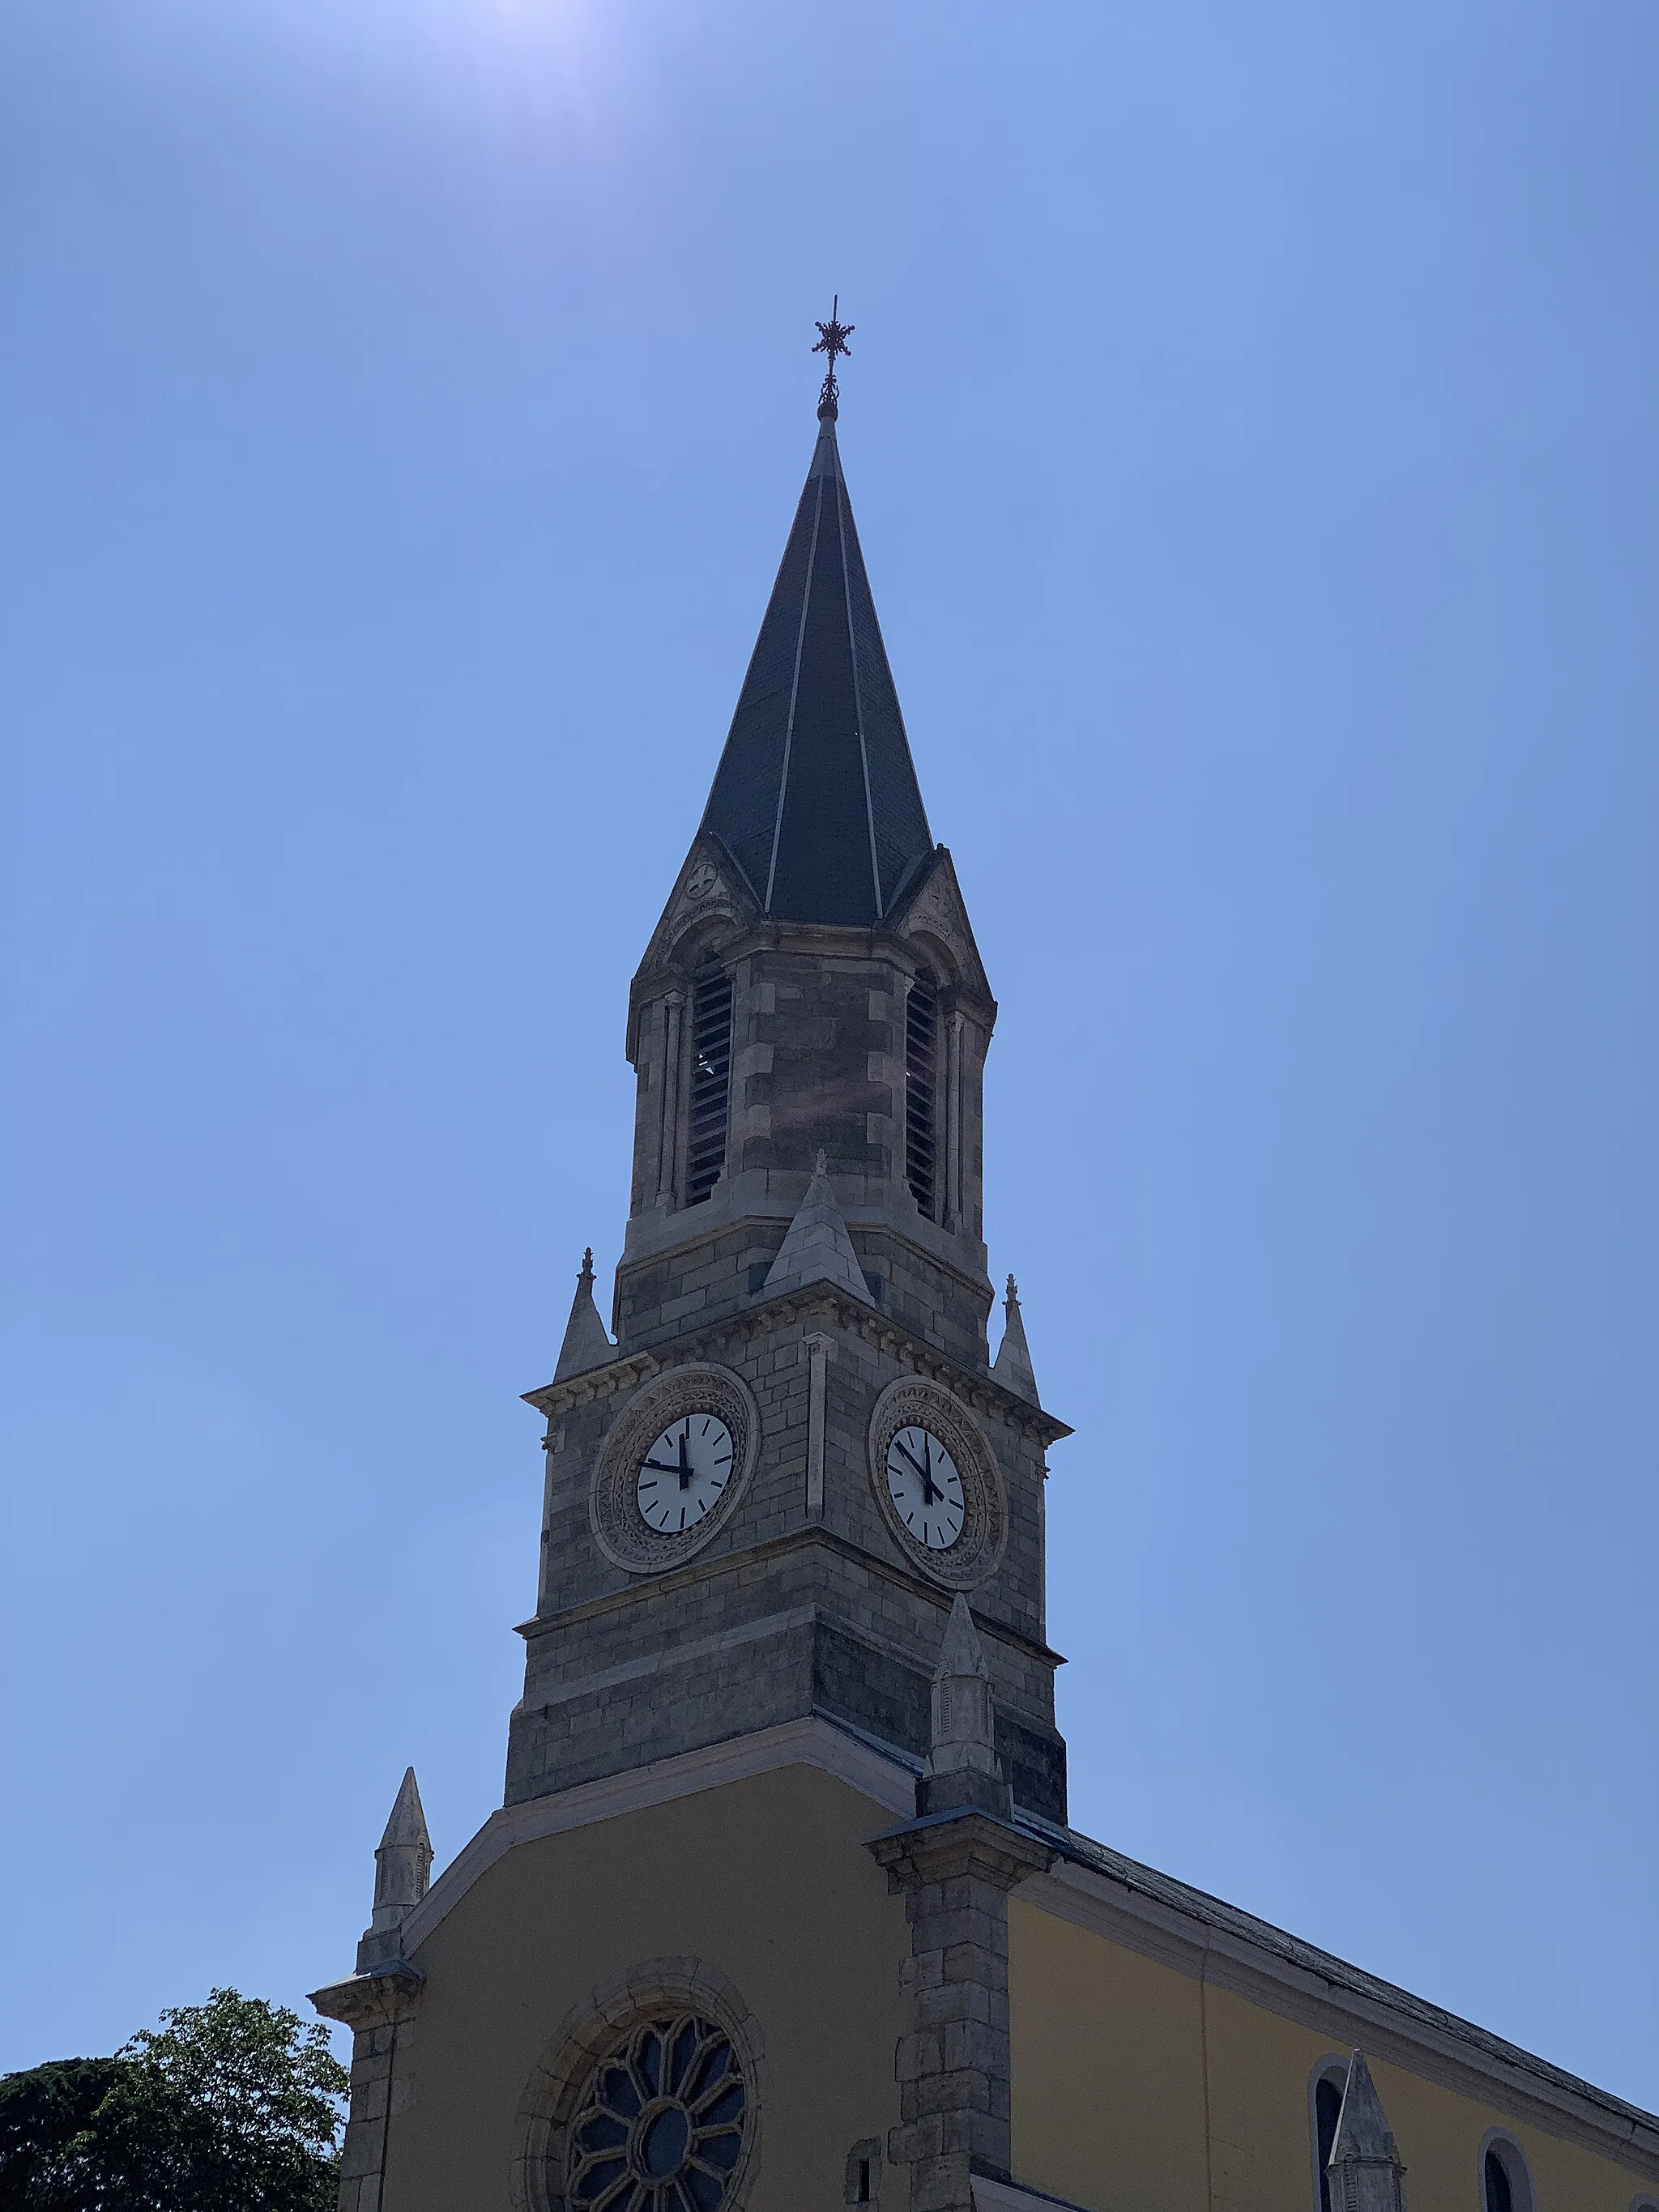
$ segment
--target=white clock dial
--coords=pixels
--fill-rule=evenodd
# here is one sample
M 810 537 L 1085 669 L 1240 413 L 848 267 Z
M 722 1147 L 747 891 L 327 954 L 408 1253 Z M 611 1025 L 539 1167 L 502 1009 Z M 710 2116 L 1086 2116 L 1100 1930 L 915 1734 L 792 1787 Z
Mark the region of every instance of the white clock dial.
M 885 1470 L 889 1491 L 902 1520 L 915 1537 L 930 1549 L 943 1551 L 954 1544 L 963 1530 L 965 1508 L 962 1478 L 947 1449 L 929 1430 L 912 1425 L 897 1430 L 887 1447 Z
M 733 1439 L 725 1423 L 714 1413 L 693 1412 L 672 1422 L 658 1437 L 639 1464 L 635 1495 L 641 1516 L 653 1530 L 675 1535 L 695 1526 L 716 1505 L 731 1476 L 733 1460 Z

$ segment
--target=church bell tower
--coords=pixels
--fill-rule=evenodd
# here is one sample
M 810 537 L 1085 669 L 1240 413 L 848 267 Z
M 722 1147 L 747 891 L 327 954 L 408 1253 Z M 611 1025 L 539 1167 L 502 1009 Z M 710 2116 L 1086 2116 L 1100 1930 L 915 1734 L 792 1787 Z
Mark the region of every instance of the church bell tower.
M 848 330 L 831 316 L 815 450 L 703 816 L 630 988 L 626 1047 L 637 1079 L 630 1210 L 607 1332 L 585 1263 L 553 1382 L 526 1396 L 545 1419 L 546 1479 L 538 1596 L 507 1755 L 508 1806 L 814 1716 L 921 1761 L 930 1745 L 930 1684 L 955 1598 L 964 1596 L 988 1657 L 1002 1783 L 1023 1809 L 1064 1821 L 1066 1780 L 1044 1622 L 1043 1452 L 1066 1429 L 1040 1408 L 1012 1280 L 999 1356 L 991 1362 L 986 1327 L 994 1301 L 982 1237 L 982 1071 L 997 1013 L 948 850 L 933 841 L 871 592 L 837 446 L 836 362 Z
M 313 1996 L 354 2034 L 338 2212 L 1404 2212 L 1407 2160 L 1422 2204 L 1507 2212 L 1659 2208 L 1659 2119 L 1071 1827 L 1044 1617 L 1044 1451 L 1067 1431 L 1041 1407 L 1012 1279 L 995 1359 L 981 1218 L 981 1079 L 996 1012 L 948 852 L 933 841 L 871 596 L 837 447 L 835 363 L 848 332 L 832 313 L 815 452 L 706 808 L 631 986 L 626 1042 L 637 1080 L 630 1209 L 607 1328 L 585 1261 L 552 1382 L 527 1395 L 544 1420 L 546 1470 L 538 1595 L 509 1735 L 506 1797 L 438 1874 L 413 1770 L 405 1775 L 376 1856 L 373 1912 L 351 1972 Z

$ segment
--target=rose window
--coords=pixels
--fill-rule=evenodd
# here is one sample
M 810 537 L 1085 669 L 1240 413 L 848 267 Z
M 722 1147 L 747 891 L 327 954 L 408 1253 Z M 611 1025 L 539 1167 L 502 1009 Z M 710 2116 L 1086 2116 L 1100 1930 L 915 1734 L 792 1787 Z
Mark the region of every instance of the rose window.
M 641 2025 L 595 2069 L 568 2136 L 568 2203 L 580 2212 L 719 2212 L 743 2148 L 747 2095 L 741 2069 L 727 2033 L 704 2018 L 683 2015 Z

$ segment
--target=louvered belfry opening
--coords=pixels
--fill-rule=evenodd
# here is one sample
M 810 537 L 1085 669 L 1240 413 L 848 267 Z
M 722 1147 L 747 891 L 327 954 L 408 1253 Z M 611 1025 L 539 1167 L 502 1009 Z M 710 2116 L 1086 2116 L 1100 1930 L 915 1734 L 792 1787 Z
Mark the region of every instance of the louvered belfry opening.
M 931 1218 L 935 1212 L 938 1004 L 931 975 L 923 969 L 912 982 L 906 1006 L 906 1180 L 920 1209 Z
M 709 1197 L 725 1164 L 728 1127 L 732 1043 L 732 986 L 729 975 L 718 972 L 698 981 L 694 988 L 687 1172 L 687 1204 L 696 1204 Z

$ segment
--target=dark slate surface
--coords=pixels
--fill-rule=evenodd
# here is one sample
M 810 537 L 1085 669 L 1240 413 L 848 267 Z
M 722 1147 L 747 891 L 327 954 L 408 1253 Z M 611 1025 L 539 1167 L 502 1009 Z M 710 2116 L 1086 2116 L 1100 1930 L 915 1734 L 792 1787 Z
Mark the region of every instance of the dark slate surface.
M 743 870 L 757 902 L 772 915 L 796 921 L 866 926 L 880 921 L 933 847 L 842 477 L 832 419 L 825 419 L 703 817 Z

